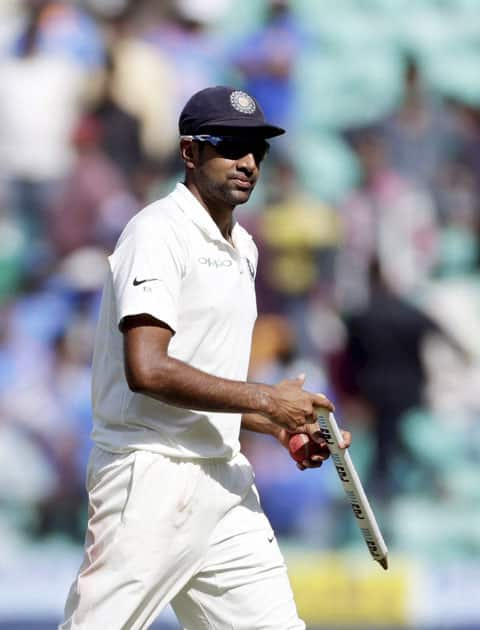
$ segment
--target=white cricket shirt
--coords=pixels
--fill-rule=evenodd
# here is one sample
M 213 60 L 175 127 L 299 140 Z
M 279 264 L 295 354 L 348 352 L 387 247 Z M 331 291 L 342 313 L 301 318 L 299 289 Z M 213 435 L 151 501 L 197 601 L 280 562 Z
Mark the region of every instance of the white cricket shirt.
M 229 379 L 246 381 L 252 332 L 257 313 L 254 282 L 258 253 L 251 236 L 236 222 L 232 231 L 233 246 L 224 239 L 218 227 L 208 213 L 183 184 L 178 184 L 170 195 L 144 208 L 126 226 L 109 261 L 109 271 L 104 288 L 94 351 L 92 392 L 94 421 L 92 437 L 101 448 L 115 452 L 144 449 L 183 458 L 230 458 L 238 452 L 241 414 L 197 411 L 175 407 L 130 390 L 125 377 L 123 354 L 123 337 L 118 325 L 125 316 L 146 313 L 168 324 L 175 332 L 169 347 L 169 355 L 213 375 Z

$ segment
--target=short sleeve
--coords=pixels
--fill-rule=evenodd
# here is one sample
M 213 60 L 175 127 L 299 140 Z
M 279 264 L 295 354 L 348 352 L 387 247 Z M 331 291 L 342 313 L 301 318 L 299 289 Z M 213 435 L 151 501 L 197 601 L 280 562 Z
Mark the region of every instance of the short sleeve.
M 182 280 L 185 274 L 186 262 L 186 251 L 172 226 L 165 222 L 158 225 L 152 221 L 138 220 L 127 227 L 114 252 L 109 258 L 112 274 L 118 326 L 126 316 L 147 314 L 167 324 L 175 332 L 178 324 L 178 303 Z

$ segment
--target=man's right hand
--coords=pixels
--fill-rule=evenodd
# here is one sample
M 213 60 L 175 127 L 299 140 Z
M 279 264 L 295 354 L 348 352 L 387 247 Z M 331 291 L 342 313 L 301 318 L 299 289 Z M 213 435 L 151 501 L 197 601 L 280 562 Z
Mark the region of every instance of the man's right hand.
M 311 393 L 302 389 L 306 378 L 303 374 L 294 379 L 285 380 L 273 386 L 272 403 L 272 407 L 267 416 L 272 422 L 288 431 L 295 432 L 301 427 L 306 424 L 312 424 L 316 422 L 317 418 L 317 408 L 321 407 L 334 412 L 334 406 L 324 395 Z

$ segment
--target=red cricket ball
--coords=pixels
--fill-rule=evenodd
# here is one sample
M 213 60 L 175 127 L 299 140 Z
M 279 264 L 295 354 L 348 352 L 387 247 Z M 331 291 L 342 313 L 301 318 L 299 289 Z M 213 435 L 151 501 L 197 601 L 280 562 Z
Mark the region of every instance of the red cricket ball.
M 290 454 L 294 460 L 300 463 L 308 459 L 313 455 L 319 454 L 324 456 L 329 454 L 328 446 L 324 445 L 323 446 L 315 441 L 306 433 L 297 433 L 299 434 L 294 434 L 290 437 L 288 446 Z

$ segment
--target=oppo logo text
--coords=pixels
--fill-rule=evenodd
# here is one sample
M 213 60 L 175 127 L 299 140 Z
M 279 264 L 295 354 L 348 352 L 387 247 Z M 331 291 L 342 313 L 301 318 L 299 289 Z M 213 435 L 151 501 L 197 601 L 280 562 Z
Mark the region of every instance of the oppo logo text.
M 224 267 L 228 267 L 232 266 L 232 261 L 227 259 L 226 260 L 209 258 L 205 257 L 198 258 L 198 262 L 203 265 L 206 265 L 210 267 L 219 268 Z

